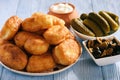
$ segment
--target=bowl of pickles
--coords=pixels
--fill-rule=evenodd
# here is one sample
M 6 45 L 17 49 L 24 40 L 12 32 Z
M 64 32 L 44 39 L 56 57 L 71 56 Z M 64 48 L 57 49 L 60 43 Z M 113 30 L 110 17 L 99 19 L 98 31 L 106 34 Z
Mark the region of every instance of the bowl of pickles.
M 72 31 L 73 32 L 79 37 L 84 40 L 96 39 L 95 38 L 97 37 L 102 38 L 106 37 L 110 37 L 114 35 L 114 34 L 118 32 L 119 28 L 119 17 L 115 14 L 111 12 L 105 11 L 99 11 L 98 13 L 96 12 L 91 12 L 87 14 L 86 13 L 82 13 L 79 18 L 72 19 L 71 22 L 71 26 L 70 28 Z
M 120 61 L 120 42 L 116 37 L 112 36 L 113 37 L 105 38 L 98 38 L 90 40 L 87 40 L 83 41 L 83 44 L 89 54 L 94 61 L 98 66 L 102 66 L 115 63 L 116 62 Z

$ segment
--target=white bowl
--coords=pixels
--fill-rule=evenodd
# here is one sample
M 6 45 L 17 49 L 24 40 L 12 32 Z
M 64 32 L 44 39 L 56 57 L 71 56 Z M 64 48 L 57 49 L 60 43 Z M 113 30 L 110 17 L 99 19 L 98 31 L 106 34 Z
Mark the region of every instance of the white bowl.
M 76 30 L 71 26 L 70 25 L 70 30 L 80 38 L 84 40 L 89 40 L 96 39 L 96 37 L 89 36 L 81 33 Z M 100 38 L 108 38 L 112 36 L 114 36 L 114 34 L 116 34 L 120 29 L 119 27 L 118 30 L 111 34 L 107 36 L 97 37 Z
M 120 61 L 120 54 L 118 55 L 110 56 L 101 58 L 97 58 L 97 60 L 88 49 L 86 45 L 86 44 L 88 40 L 84 40 L 86 41 L 83 41 L 83 44 L 85 48 L 91 57 L 98 66 L 102 66 L 115 63 L 116 62 Z M 114 38 L 118 41 L 118 39 L 116 39 L 113 35 L 112 37 L 106 38 L 104 39 L 107 39 L 112 40 Z M 94 40 L 96 39 L 91 39 Z M 120 45 L 120 42 L 117 43 L 119 43 Z

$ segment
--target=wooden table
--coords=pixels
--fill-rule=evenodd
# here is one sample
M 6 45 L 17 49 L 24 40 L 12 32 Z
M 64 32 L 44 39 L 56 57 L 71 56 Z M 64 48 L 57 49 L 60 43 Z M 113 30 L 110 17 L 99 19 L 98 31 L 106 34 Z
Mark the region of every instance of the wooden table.
M 114 64 L 109 65 L 100 67 L 96 65 L 89 55 L 88 54 L 84 48 L 83 49 L 82 55 L 81 57 L 77 63 L 72 67 L 63 72 L 57 74 L 46 76 L 36 76 L 38 77 L 31 76 L 27 76 L 14 73 L 6 69 L 0 65 L 0 80 L 120 80 L 120 62 L 118 62 Z M 41 12 L 47 13 L 48 11 L 49 6 L 54 3 L 59 2 L 63 2 L 63 0 L 0 0 L 0 28 L 1 28 L 6 20 L 7 19 L 11 16 L 14 15 L 16 15 L 24 19 L 27 17 L 31 16 L 31 14 L 38 11 Z M 80 13 L 78 14 L 84 13 L 88 13 L 92 11 L 98 12 L 98 11 L 102 10 L 106 10 L 114 13 L 120 16 L 120 1 L 118 0 L 66 0 L 66 2 L 69 2 L 75 5 L 77 10 Z M 120 31 L 113 36 L 116 36 L 120 41 Z M 81 43 L 81 39 L 79 39 L 80 41 Z

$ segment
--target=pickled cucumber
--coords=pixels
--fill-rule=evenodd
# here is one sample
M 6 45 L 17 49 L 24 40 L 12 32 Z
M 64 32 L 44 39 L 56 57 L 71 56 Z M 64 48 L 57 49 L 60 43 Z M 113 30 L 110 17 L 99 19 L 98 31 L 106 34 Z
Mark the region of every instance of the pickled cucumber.
M 104 11 L 110 16 L 111 16 L 114 21 L 119 25 L 119 17 L 115 14 L 110 12 Z
M 87 18 L 89 16 L 87 14 L 83 13 L 82 15 L 81 13 L 80 19 L 83 20 Z
M 90 12 L 92 13 L 89 13 L 88 18 L 92 19 L 95 23 L 96 21 L 96 24 L 100 25 L 99 26 L 105 34 L 105 35 L 109 33 L 110 31 L 110 27 L 107 21 L 100 15 L 94 12 Z
M 99 12 L 99 13 L 109 24 L 112 30 L 116 31 L 117 30 L 119 26 L 118 25 L 106 12 L 102 11 Z
M 84 34 L 87 35 L 91 36 L 95 36 L 95 34 L 86 27 L 82 22 L 83 21 L 81 21 L 76 18 L 75 20 L 74 18 L 71 22 L 72 27 L 79 32 Z
M 87 19 L 84 20 L 83 23 L 84 24 L 94 32 L 96 37 L 99 37 L 103 35 L 103 32 L 102 31 L 97 24 L 93 21 L 87 18 Z

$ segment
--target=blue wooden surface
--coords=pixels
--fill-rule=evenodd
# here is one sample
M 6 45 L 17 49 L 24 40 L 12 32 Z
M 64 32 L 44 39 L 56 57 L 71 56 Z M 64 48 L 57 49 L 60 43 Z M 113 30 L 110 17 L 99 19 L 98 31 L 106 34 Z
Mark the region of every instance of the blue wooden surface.
M 60 73 L 48 76 L 41 76 L 35 77 L 31 76 L 27 76 L 14 73 L 4 68 L 0 65 L 0 80 L 120 80 L 120 62 L 118 62 L 114 64 L 109 65 L 101 67 L 97 66 L 90 57 L 84 48 L 83 47 L 83 52 L 81 57 L 77 63 L 72 67 L 65 71 Z M 6 19 L 13 15 L 17 15 L 23 19 L 30 16 L 33 13 L 37 11 L 47 13 L 48 11 L 49 6 L 53 4 L 53 3 L 60 2 L 65 2 L 62 0 L 0 0 L 0 30 Z M 88 13 L 92 11 L 93 11 L 97 12 L 101 10 L 105 10 L 110 11 L 116 13 L 119 17 L 120 15 L 120 1 L 116 0 L 66 0 L 66 2 L 69 2 L 75 5 L 77 10 L 80 13 L 78 14 L 84 13 Z M 120 31 L 114 35 L 120 40 L 119 34 L 120 36 Z M 81 40 L 80 41 L 81 43 Z

